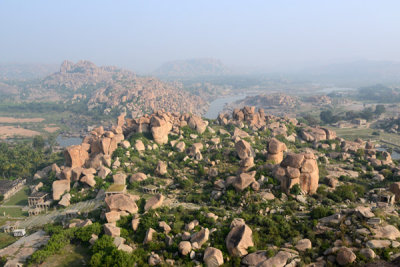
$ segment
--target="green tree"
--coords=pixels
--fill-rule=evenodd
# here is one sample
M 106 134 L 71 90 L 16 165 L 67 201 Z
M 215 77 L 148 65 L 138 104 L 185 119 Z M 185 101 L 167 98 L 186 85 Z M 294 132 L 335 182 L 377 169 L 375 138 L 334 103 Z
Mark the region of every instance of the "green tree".
M 44 148 L 45 144 L 45 142 L 43 136 L 39 135 L 38 135 L 34 137 L 33 142 L 33 147 L 38 150 L 42 150 Z

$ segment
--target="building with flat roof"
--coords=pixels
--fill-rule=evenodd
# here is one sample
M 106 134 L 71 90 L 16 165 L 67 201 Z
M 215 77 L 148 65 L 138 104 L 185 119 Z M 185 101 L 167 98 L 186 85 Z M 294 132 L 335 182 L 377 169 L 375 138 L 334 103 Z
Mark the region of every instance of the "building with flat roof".
M 126 185 L 120 184 L 113 184 L 106 190 L 105 195 L 106 193 L 106 197 L 112 195 L 117 194 L 126 193 Z

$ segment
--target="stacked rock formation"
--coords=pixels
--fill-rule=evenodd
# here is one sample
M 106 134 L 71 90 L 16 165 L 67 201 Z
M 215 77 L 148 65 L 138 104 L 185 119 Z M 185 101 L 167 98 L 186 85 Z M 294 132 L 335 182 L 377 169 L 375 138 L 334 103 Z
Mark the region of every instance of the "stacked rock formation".
M 150 115 L 145 115 L 139 118 L 135 119 L 126 119 L 126 124 L 124 128 L 124 132 L 125 136 L 130 137 L 128 136 L 134 133 L 145 133 L 147 132 L 152 133 L 155 142 L 159 144 L 164 144 L 168 142 L 168 136 L 170 132 L 178 134 L 180 133 L 180 128 L 187 125 L 194 130 L 201 134 L 206 130 L 208 123 L 197 116 L 188 114 L 182 114 L 159 111 Z
M 286 145 L 282 142 L 278 141 L 276 138 L 272 138 L 268 144 L 268 150 L 267 159 L 268 161 L 272 161 L 272 163 L 277 164 L 281 163 L 283 159 L 283 152 L 287 150 L 287 149 Z
M 274 169 L 273 172 L 274 177 L 280 180 L 282 190 L 288 192 L 295 184 L 299 184 L 302 191 L 307 194 L 312 194 L 316 193 L 318 187 L 319 177 L 319 171 L 318 166 L 315 155 L 311 152 L 307 153 L 308 152 L 299 154 L 291 153 L 287 154 L 281 164 Z
M 251 146 L 247 141 L 243 140 L 239 140 L 235 143 L 235 147 L 238 157 L 242 160 L 240 161 L 241 171 L 245 171 L 254 166 L 254 158 L 255 154 L 254 151 Z

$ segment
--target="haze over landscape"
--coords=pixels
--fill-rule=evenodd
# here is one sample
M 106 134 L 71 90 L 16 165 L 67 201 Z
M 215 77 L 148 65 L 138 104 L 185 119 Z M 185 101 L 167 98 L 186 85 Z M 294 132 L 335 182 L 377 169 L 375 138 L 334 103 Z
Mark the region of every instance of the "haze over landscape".
M 50 1 L 0 1 L 0 267 L 126 266 L 267 267 L 400 267 L 400 89 L 400 22 L 398 1 L 310 1 Z
M 0 49 L 1 63 L 35 63 L 58 64 L 65 59 L 74 60 L 87 59 L 102 65 L 115 65 L 131 69 L 136 72 L 149 73 L 165 62 L 169 61 L 196 58 L 218 58 L 226 64 L 243 71 L 266 71 L 289 70 L 334 63 L 350 62 L 358 60 L 400 61 L 398 50 L 400 44 L 398 12 L 400 5 L 399 1 L 359 1 L 252 1 L 245 4 L 241 1 L 147 1 L 143 3 L 135 1 L 69 1 L 65 2 L 45 1 L 0 1 L 0 28 L 2 35 Z

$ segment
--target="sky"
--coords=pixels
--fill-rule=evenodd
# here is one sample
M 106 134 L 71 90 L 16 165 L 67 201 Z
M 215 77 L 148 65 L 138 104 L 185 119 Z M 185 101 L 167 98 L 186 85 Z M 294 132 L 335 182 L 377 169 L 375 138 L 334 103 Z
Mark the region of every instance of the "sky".
M 166 61 L 196 58 L 218 58 L 227 65 L 242 69 L 269 70 L 287 69 L 358 60 L 377 60 L 400 61 L 400 1 L 377 0 L 283 0 L 279 1 L 257 0 L 242 1 L 228 0 L 158 0 L 132 1 L 72 0 L 34 0 L 0 0 L 0 63 L 36 63 L 59 64 L 66 59 L 73 61 L 84 59 L 90 60 L 99 65 L 114 65 L 127 68 L 139 72 L 150 72 Z

